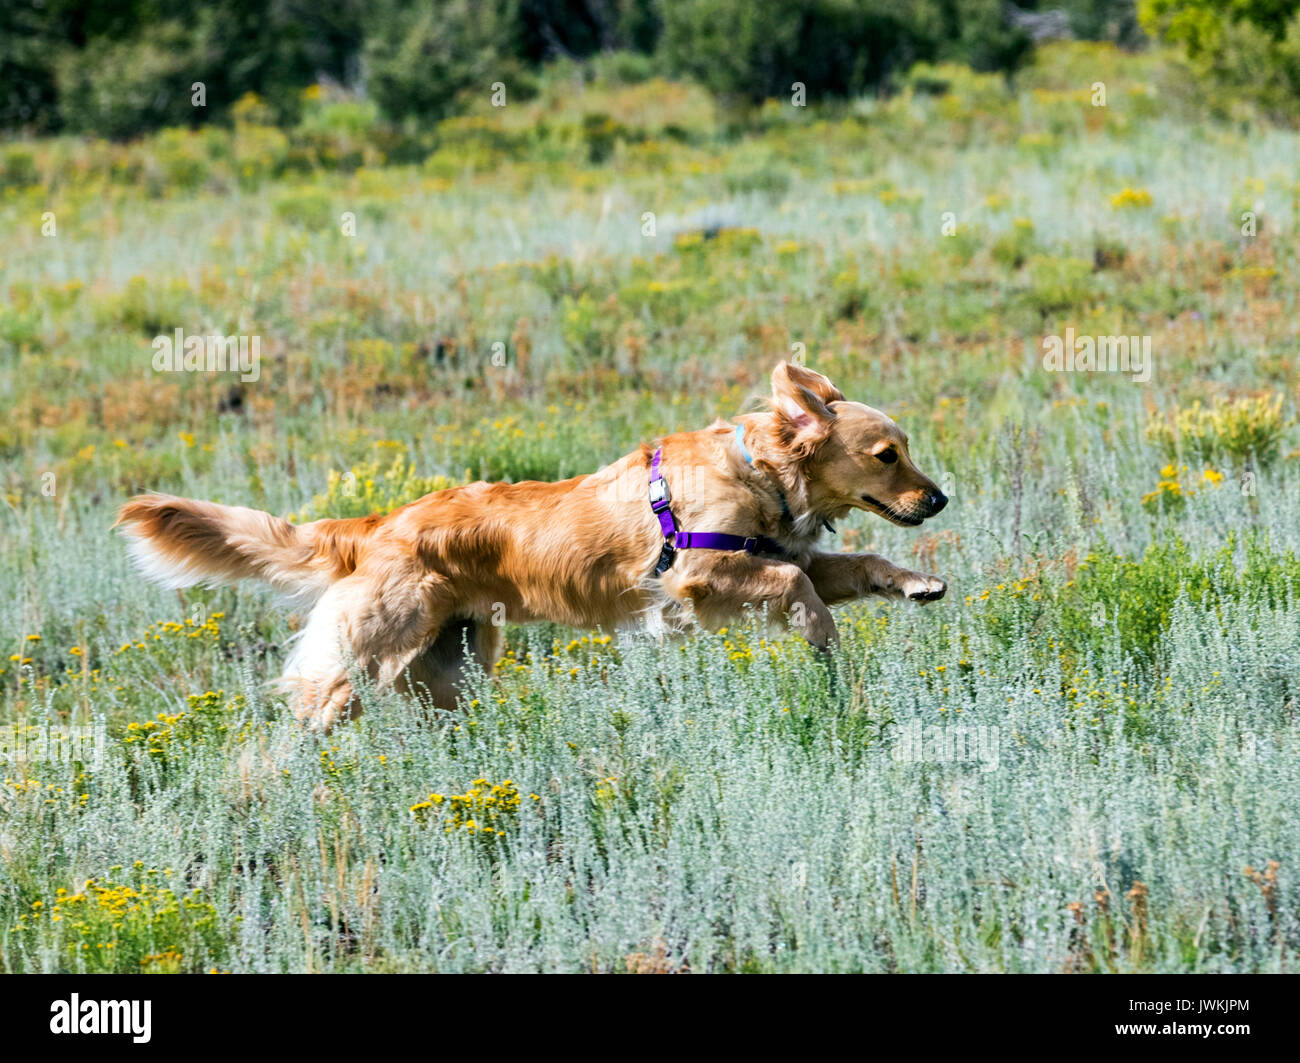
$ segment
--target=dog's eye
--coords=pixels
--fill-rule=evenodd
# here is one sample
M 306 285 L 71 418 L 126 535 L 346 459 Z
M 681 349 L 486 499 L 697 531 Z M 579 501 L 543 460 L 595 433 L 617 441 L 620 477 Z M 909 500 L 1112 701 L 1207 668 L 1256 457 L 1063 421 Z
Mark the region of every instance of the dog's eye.
M 892 464 L 898 460 L 898 455 L 895 449 L 891 447 L 884 450 L 876 454 L 875 457 L 884 464 Z

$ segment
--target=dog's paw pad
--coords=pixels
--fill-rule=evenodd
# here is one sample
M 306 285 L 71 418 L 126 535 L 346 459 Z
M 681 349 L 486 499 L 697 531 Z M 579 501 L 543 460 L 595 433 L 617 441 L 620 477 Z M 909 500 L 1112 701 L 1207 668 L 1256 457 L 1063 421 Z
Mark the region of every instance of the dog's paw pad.
M 946 595 L 947 586 L 945 582 L 937 577 L 917 577 L 908 581 L 905 590 L 906 597 L 910 600 L 923 603 L 942 599 Z

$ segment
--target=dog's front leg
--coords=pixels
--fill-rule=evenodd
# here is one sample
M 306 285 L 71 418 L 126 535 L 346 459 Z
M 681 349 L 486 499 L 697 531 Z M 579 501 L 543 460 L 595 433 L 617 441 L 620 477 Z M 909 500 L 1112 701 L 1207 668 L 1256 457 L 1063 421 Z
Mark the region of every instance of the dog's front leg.
M 905 569 L 876 554 L 842 554 L 816 553 L 805 570 L 822 601 L 834 604 L 872 595 L 907 599 L 923 603 L 940 599 L 946 594 L 947 583 L 938 576 L 928 575 Z
M 826 651 L 838 644 L 839 635 L 827 605 L 818 594 L 807 574 L 793 564 L 747 555 L 700 550 L 682 563 L 665 576 L 665 587 L 675 599 L 690 602 L 697 619 L 708 628 L 720 627 L 741 616 L 746 605 L 766 609 L 775 617 L 783 618 L 815 647 Z

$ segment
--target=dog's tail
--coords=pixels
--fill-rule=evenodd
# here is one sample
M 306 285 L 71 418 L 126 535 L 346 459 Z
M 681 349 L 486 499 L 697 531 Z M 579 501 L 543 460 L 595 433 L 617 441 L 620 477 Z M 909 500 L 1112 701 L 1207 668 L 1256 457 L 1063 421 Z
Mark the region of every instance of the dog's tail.
M 356 568 L 358 548 L 373 522 L 365 519 L 323 520 L 299 526 L 259 510 L 158 494 L 144 494 L 131 499 L 122 508 L 115 523 L 129 539 L 132 559 L 145 577 L 166 587 L 212 586 L 250 578 L 261 579 L 307 605 L 316 600 L 332 582 Z

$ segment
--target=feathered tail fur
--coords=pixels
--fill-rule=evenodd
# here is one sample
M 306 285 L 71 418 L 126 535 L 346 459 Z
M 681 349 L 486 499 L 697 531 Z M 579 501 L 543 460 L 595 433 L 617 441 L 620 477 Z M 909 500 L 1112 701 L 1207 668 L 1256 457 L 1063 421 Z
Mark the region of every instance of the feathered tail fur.
M 115 525 L 131 540 L 130 555 L 145 578 L 168 587 L 211 586 L 259 578 L 303 604 L 313 603 L 332 582 L 356 568 L 358 547 L 373 523 L 365 519 L 323 520 L 297 526 L 263 511 L 161 494 L 146 494 L 134 497 L 122 507 Z

